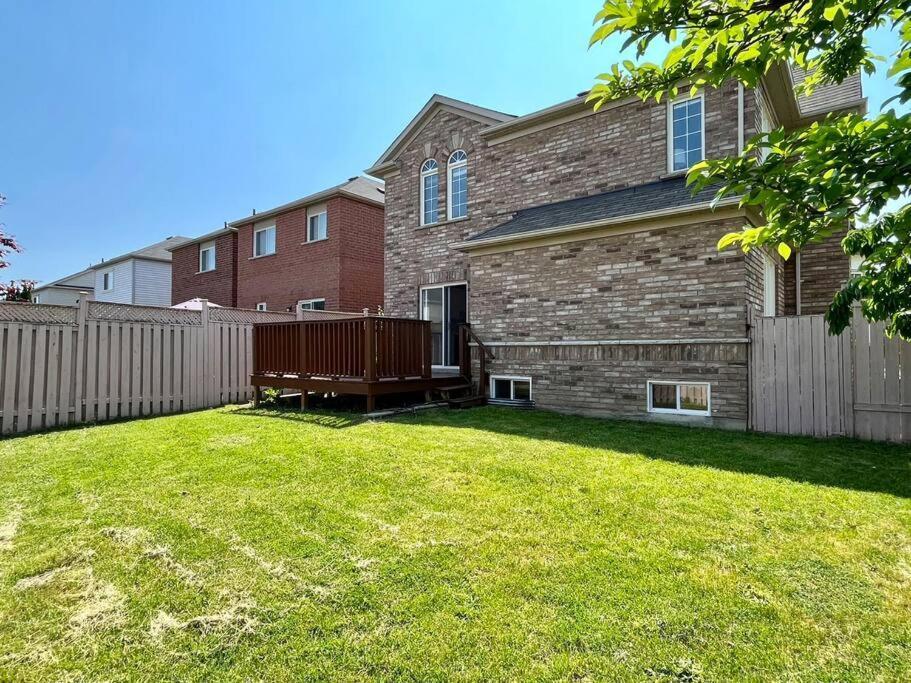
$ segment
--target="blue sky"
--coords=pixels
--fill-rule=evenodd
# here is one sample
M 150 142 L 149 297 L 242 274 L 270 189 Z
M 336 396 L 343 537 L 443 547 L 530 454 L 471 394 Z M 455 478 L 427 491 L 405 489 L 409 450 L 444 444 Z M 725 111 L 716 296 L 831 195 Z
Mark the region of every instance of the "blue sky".
M 597 0 L 499 2 L 464 0 L 458 4 L 393 1 L 306 2 L 0 2 L 0 64 L 3 68 L 0 113 L 0 193 L 8 197 L 0 218 L 26 249 L 0 277 L 51 280 L 96 262 L 176 234 L 196 236 L 233 220 L 341 182 L 369 167 L 434 92 L 519 115 L 562 101 L 583 90 L 618 57 L 617 44 L 586 49 Z M 864 82 L 873 112 L 892 89 L 883 76 Z M 895 40 L 884 31 L 873 37 L 881 52 L 894 48 Z

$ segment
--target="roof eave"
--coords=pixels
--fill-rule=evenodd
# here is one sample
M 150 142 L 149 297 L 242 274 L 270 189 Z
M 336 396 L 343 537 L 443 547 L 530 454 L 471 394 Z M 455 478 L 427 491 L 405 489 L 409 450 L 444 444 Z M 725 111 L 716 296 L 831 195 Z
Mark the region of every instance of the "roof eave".
M 692 204 L 681 207 L 676 207 L 585 222 L 540 229 L 508 235 L 499 236 L 483 239 L 468 240 L 448 245 L 454 249 L 466 252 L 487 247 L 512 243 L 528 241 L 569 233 L 579 233 L 594 229 L 658 219 L 670 216 L 704 212 L 738 205 L 741 197 L 728 197 L 717 202 L 711 201 Z
M 339 187 L 335 187 L 314 194 L 262 212 L 250 215 L 244 218 L 229 222 L 227 227 L 235 229 L 241 226 L 273 218 L 283 213 L 315 204 L 337 196 L 341 196 L 381 207 L 385 206 L 383 201 L 374 200 L 359 194 L 351 192 Z
M 175 246 L 166 248 L 166 251 L 173 253 L 176 250 L 210 240 L 226 234 L 236 233 L 236 228 L 227 227 L 217 230 L 187 241 Z

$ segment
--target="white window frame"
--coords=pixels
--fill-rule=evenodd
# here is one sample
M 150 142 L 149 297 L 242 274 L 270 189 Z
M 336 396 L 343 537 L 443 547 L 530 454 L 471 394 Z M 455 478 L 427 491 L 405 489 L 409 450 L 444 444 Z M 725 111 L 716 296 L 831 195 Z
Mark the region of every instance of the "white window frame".
M 464 218 L 468 218 L 468 204 L 467 171 L 468 155 L 463 149 L 457 149 L 450 154 L 447 163 L 447 220 L 460 220 Z M 466 190 L 466 195 L 465 212 L 463 216 L 453 217 L 453 172 L 461 168 L 465 168 Z M 452 158 L 460 152 L 465 157 L 453 163 Z
M 763 280 L 762 284 L 763 298 L 763 316 L 772 317 L 776 315 L 777 309 L 777 270 L 776 265 L 772 257 L 763 251 Z
M 670 414 L 697 416 L 711 416 L 711 383 L 702 381 L 672 380 L 647 380 L 647 411 L 651 413 Z M 680 390 L 681 385 L 705 386 L 707 390 L 707 409 L 704 411 L 680 408 L 681 403 Z M 657 408 L 653 406 L 652 393 L 652 385 L 676 386 L 676 409 L 664 408 Z
M 40 302 L 40 295 L 36 294 L 33 294 L 32 299 L 32 303 L 37 304 L 41 303 Z
M 265 302 L 260 302 L 256 304 L 256 310 L 259 311 L 266 311 L 267 309 L 267 303 Z
M 435 159 L 429 158 L 423 161 L 420 168 L 420 197 L 419 218 L 421 226 L 432 225 L 439 223 L 439 165 Z M 425 222 L 425 178 L 432 175 L 437 175 L 437 217 L 436 221 L 430 222 Z M 425 165 L 431 161 L 435 164 L 434 170 L 424 170 Z
M 444 298 L 446 288 L 464 285 L 466 288 L 466 321 L 470 322 L 471 318 L 470 299 L 467 279 L 462 281 L 445 282 L 429 285 L 419 286 L 417 308 L 418 306 L 418 315 L 421 320 L 428 320 L 423 315 L 423 296 L 424 291 L 438 288 L 443 290 Z M 448 348 L 445 341 L 448 336 L 448 321 L 444 321 L 443 330 L 443 340 L 442 354 L 445 360 L 447 355 Z M 434 364 L 431 368 L 446 370 L 458 369 L 458 365 L 438 365 Z
M 700 92 L 693 96 L 687 94 L 679 96 L 672 100 L 668 100 L 666 113 L 667 129 L 667 167 L 669 173 L 686 173 L 690 167 L 690 165 L 683 169 L 674 169 L 674 163 L 673 106 L 675 105 L 697 99 L 701 101 L 700 131 L 701 139 L 701 156 L 700 161 L 706 159 L 706 145 L 705 124 L 706 114 L 704 93 Z
M 509 401 L 526 400 L 524 399 L 515 399 L 515 381 L 527 382 L 529 386 L 529 396 L 528 400 L 533 400 L 533 384 L 531 376 L 503 375 L 491 375 L 489 381 L 489 395 L 492 399 L 500 401 Z M 494 398 L 494 384 L 495 380 L 499 380 L 510 381 L 510 398 Z
M 216 271 L 216 246 L 214 240 L 200 244 L 199 249 L 199 257 L 198 272 L 202 273 Z M 211 268 L 203 268 L 203 254 L 208 251 L 211 251 Z
M 308 212 L 307 221 L 307 243 L 322 241 L 328 239 L 328 214 L 326 208 L 320 211 L 312 214 Z M 312 221 L 319 218 L 321 216 L 325 217 L 325 231 L 322 236 L 314 237 L 312 235 Z
M 102 291 L 112 291 L 114 288 L 114 270 L 113 269 L 105 271 L 101 274 Z
M 298 300 L 298 308 L 302 310 L 325 310 L 325 298 L 313 298 L 315 299 Z M 323 309 L 315 309 L 311 307 L 315 303 L 319 303 L 322 302 L 324 306 Z
M 271 255 L 276 253 L 277 247 L 277 231 L 275 223 L 259 228 L 255 228 L 253 234 L 253 258 L 257 258 Z M 267 253 L 257 254 L 257 234 L 270 230 L 273 231 L 273 251 Z

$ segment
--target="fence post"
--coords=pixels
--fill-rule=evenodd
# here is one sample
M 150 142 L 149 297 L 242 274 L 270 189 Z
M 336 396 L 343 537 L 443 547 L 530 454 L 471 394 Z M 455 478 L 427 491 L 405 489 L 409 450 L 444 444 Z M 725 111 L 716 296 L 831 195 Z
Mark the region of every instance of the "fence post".
M 375 318 L 369 317 L 364 318 L 364 331 L 365 335 L 364 342 L 365 381 L 375 381 L 377 377 L 375 344 L 376 332 L 376 322 Z
M 297 321 L 301 321 L 305 318 L 304 317 L 303 309 L 300 304 L 296 304 L 295 307 L 296 319 Z
M 212 361 L 210 351 L 209 306 L 207 298 L 200 298 L 200 308 L 202 331 L 202 359 L 198 360 L 202 367 L 203 387 L 203 403 L 205 407 L 211 407 L 212 403 L 212 382 L 211 371 Z
M 81 295 L 77 311 L 76 344 L 75 383 L 74 408 L 74 422 L 80 422 L 84 420 L 83 413 L 85 394 L 85 370 L 86 350 L 87 320 L 89 303 L 85 295 Z

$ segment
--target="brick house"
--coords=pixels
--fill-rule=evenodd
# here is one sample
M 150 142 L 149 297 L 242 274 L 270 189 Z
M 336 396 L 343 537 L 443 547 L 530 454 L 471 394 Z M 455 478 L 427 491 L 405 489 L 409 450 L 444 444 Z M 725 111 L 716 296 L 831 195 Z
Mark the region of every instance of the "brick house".
M 174 251 L 174 304 L 196 297 L 204 297 L 215 303 L 249 309 L 292 310 L 298 305 L 306 308 L 347 311 L 374 310 L 383 304 L 383 216 L 384 196 L 382 183 L 358 176 L 339 185 L 280 206 L 228 223 L 224 229 L 201 237 Z
M 747 348 L 749 309 L 758 316 L 820 309 L 848 274 L 848 263 L 834 237 L 783 264 L 775 254 L 716 250 L 720 235 L 761 219 L 730 200 L 711 208 L 712 191 L 693 196 L 683 183 L 686 169 L 700 159 L 738 154 L 755 131 L 773 126 L 800 127 L 830 111 L 865 109 L 859 77 L 799 101 L 793 89 L 802 76 L 785 66 L 770 72 L 759 89 L 743 89 L 737 83 L 660 103 L 621 99 L 594 113 L 582 96 L 519 118 L 435 94 L 367 173 L 385 180 L 385 310 L 391 315 L 432 320 L 434 364 L 456 365 L 458 323 L 467 321 L 494 354 L 489 389 L 492 400 L 533 400 L 538 406 L 577 413 L 671 420 L 744 428 L 748 412 Z

